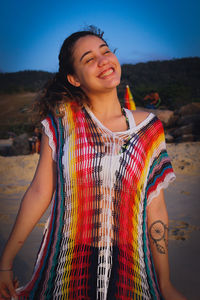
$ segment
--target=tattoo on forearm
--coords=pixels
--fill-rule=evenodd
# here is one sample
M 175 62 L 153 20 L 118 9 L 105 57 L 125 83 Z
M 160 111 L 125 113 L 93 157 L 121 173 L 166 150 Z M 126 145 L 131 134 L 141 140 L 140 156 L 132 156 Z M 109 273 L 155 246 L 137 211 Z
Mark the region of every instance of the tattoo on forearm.
M 153 222 L 150 227 L 149 230 L 149 235 L 153 242 L 154 242 L 159 253 L 164 254 L 166 253 L 166 249 L 168 248 L 167 235 L 168 229 L 167 225 L 162 222 L 161 220 L 156 220 L 158 221 Z M 164 241 L 165 247 L 161 245 L 162 241 Z

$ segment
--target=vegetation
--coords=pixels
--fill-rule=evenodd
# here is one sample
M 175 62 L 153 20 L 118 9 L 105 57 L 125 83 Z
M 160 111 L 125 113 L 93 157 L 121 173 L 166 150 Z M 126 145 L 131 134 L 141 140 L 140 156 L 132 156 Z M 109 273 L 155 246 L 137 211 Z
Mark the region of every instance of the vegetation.
M 200 56 L 193 58 L 187 58 L 164 61 L 155 61 L 144 63 L 139 63 L 134 65 L 128 64 L 122 65 L 122 78 L 121 83 L 118 89 L 119 96 L 122 101 L 125 91 L 125 85 L 129 85 L 137 106 L 143 106 L 143 97 L 152 90 L 156 91 L 160 94 L 162 108 L 176 109 L 183 105 L 193 102 L 200 102 Z M 54 73 L 39 71 L 21 71 L 14 73 L 0 73 L 0 138 L 4 138 L 8 137 L 8 132 L 11 131 L 17 134 L 24 132 L 32 132 L 33 126 L 30 110 L 33 101 L 37 93 L 42 87 L 46 81 L 53 77 Z
M 200 102 L 200 60 L 199 56 L 194 58 L 187 58 L 164 61 L 154 61 L 146 63 L 140 63 L 133 65 L 128 64 L 122 66 L 122 79 L 119 91 L 120 98 L 122 99 L 126 84 L 129 84 L 131 90 L 136 103 L 136 105 L 143 106 L 143 97 L 152 90 L 158 91 L 162 102 L 160 103 L 167 108 L 174 109 L 191 102 Z
M 32 71 L 28 70 L 26 71 L 22 71 L 11 73 L 0 73 L 0 94 L 4 94 L 8 93 L 9 94 L 18 93 L 31 92 L 35 92 L 39 91 L 46 81 L 53 77 L 54 74 L 49 72 L 39 71 Z

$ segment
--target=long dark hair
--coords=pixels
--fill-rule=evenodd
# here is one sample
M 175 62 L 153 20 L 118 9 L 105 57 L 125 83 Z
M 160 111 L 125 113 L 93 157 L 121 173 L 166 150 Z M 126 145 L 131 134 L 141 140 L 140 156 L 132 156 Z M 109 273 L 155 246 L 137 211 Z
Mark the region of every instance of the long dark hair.
M 82 105 L 83 102 L 88 102 L 87 96 L 80 87 L 75 87 L 68 82 L 67 77 L 68 74 L 74 75 L 74 55 L 73 57 L 75 43 L 82 37 L 90 35 L 95 36 L 103 40 L 107 44 L 103 37 L 104 32 L 92 25 L 88 27 L 88 30 L 79 31 L 72 34 L 65 39 L 60 50 L 59 57 L 59 69 L 53 78 L 47 82 L 41 92 L 39 93 L 35 103 L 35 108 L 39 111 L 40 118 L 44 118 L 47 114 L 51 112 L 55 115 L 60 115 L 60 108 L 62 104 L 71 101 L 75 101 L 78 105 Z

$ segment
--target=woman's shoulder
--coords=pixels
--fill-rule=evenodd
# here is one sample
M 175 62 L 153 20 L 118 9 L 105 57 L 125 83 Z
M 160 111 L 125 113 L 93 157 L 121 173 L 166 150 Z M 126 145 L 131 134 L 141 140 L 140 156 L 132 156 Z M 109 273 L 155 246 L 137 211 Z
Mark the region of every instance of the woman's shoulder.
M 134 110 L 135 111 L 131 111 L 133 115 L 135 122 L 136 126 L 138 125 L 148 118 L 149 114 L 150 115 L 152 114 L 146 111 Z

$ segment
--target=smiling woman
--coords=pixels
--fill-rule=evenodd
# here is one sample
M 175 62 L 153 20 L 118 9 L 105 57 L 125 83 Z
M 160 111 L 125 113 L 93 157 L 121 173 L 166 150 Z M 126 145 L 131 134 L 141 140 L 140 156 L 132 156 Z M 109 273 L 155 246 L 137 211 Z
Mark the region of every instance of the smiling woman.
M 45 88 L 38 101 L 38 105 L 43 127 L 43 133 L 39 163 L 33 180 L 22 200 L 17 219 L 0 260 L 0 298 L 12 296 L 20 299 L 96 299 L 100 300 L 127 299 L 149 299 L 182 300 L 186 299 L 173 287 L 170 281 L 168 260 L 167 239 L 168 217 L 164 200 L 163 190 L 175 177 L 166 149 L 163 127 L 155 115 L 144 112 L 133 112 L 121 106 L 117 94 L 117 87 L 120 82 L 121 68 L 117 58 L 110 50 L 101 33 L 92 31 L 81 31 L 73 34 L 64 41 L 59 57 L 59 71 L 54 78 Z M 52 200 L 51 212 L 37 258 L 32 278 L 25 286 L 17 289 L 17 282 L 13 279 L 12 268 L 14 257 L 37 222 Z

